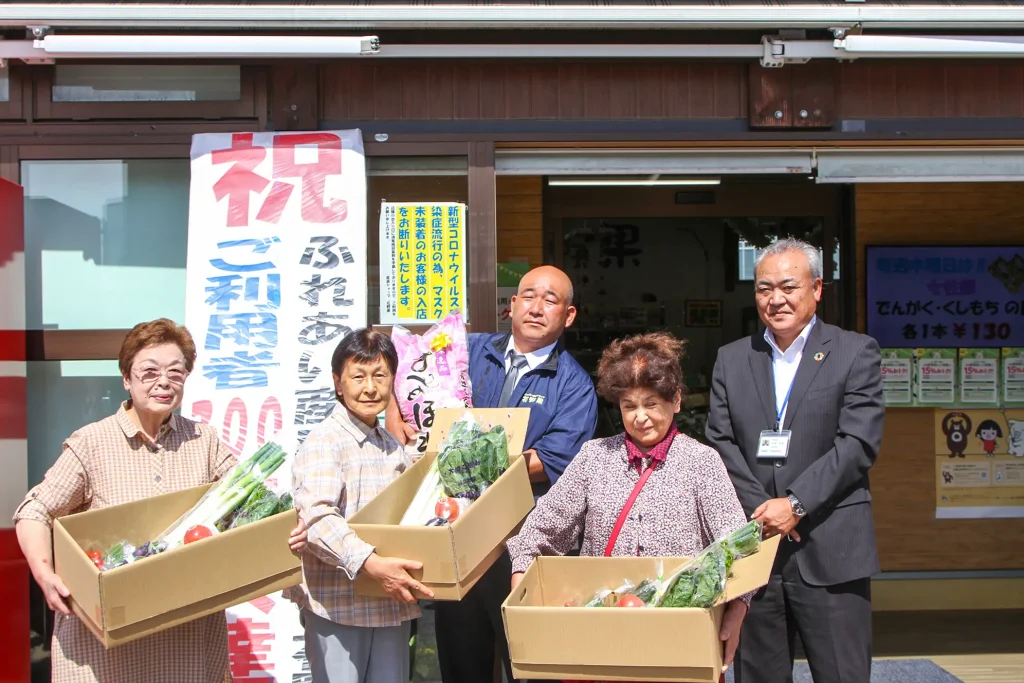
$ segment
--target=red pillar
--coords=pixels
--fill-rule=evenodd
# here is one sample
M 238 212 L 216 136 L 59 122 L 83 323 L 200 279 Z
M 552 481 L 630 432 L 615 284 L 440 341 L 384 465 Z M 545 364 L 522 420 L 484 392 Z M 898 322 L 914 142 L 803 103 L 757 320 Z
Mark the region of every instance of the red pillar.
M 0 470 L 3 474 L 0 483 L 0 635 L 0 683 L 30 683 L 29 569 L 17 542 L 11 519 L 15 508 L 27 491 L 27 426 L 25 302 L 24 208 L 22 186 L 0 178 L 0 289 L 3 293 L 0 303 Z

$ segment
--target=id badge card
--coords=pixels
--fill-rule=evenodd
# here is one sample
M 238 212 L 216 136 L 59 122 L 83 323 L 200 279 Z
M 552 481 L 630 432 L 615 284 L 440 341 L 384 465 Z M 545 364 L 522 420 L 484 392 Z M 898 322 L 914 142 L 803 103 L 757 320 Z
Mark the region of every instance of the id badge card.
M 791 436 L 791 430 L 784 430 L 774 431 L 766 430 L 761 432 L 757 454 L 757 458 L 780 460 L 787 459 Z

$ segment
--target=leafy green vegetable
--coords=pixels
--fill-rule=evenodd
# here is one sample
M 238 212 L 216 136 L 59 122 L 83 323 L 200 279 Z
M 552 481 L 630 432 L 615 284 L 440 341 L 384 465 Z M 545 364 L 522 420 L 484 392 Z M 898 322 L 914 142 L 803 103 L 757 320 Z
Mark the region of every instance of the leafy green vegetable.
M 470 417 L 455 422 L 442 445 L 437 458 L 438 473 L 445 492 L 449 497 L 476 499 L 508 468 L 509 462 L 505 430 L 502 425 L 497 425 L 486 432 Z
M 671 580 L 659 607 L 695 607 L 704 608 L 711 607 L 724 590 L 726 573 L 725 568 L 725 553 L 720 547 L 712 545 L 682 569 L 675 580 Z
M 734 560 L 754 554 L 760 549 L 761 523 L 752 521 L 711 545 L 667 579 L 663 592 L 657 603 L 657 607 L 687 607 L 708 608 L 714 605 L 722 595 Z

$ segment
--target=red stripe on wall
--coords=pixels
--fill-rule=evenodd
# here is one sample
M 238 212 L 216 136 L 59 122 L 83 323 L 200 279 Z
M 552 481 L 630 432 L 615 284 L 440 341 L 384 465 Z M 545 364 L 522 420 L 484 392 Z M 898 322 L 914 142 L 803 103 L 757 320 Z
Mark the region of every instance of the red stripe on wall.
M 0 376 L 0 439 L 27 439 L 27 379 L 23 377 L 6 377 Z
M 14 529 L 0 529 L 0 635 L 0 679 L 0 683 L 30 683 L 30 626 L 29 603 L 29 573 L 28 566 L 18 546 Z
M 0 330 L 0 361 L 25 361 L 27 356 L 26 351 L 27 349 L 26 332 L 19 330 Z
M 21 186 L 5 179 L 0 179 L 0 268 L 13 258 L 16 253 L 24 251 L 24 209 L 23 190 Z

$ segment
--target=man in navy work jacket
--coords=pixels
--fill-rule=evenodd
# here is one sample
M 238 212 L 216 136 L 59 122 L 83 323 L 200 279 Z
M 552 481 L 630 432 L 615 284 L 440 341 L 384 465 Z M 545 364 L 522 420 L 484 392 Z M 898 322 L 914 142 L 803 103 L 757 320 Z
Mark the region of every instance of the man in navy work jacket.
M 593 437 L 597 416 L 596 394 L 590 376 L 564 349 L 558 340 L 575 318 L 572 283 L 566 274 L 553 266 L 541 266 L 524 275 L 511 302 L 512 334 L 469 334 L 469 367 L 474 407 L 527 407 L 531 409 L 524 447 L 535 495 L 542 495 L 555 482 L 584 443 Z M 460 602 L 435 602 L 438 652 L 443 683 L 487 683 L 492 680 L 496 643 L 509 681 L 513 681 L 500 610 L 501 603 L 509 593 L 511 562 L 506 552 Z M 390 404 L 386 417 L 387 428 L 405 443 L 411 439 L 413 429 L 403 422 L 395 404 Z

